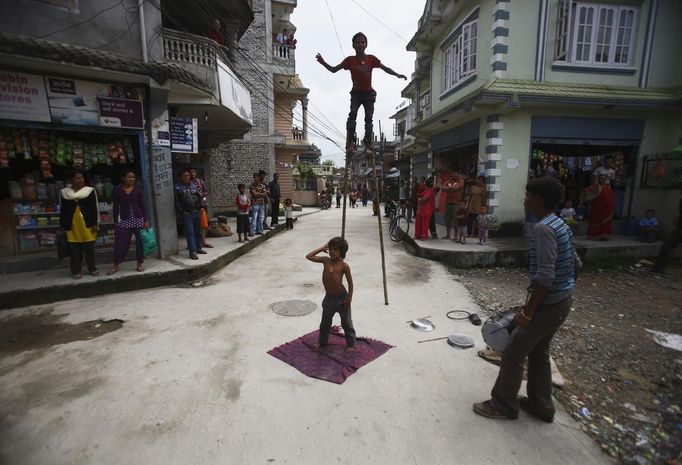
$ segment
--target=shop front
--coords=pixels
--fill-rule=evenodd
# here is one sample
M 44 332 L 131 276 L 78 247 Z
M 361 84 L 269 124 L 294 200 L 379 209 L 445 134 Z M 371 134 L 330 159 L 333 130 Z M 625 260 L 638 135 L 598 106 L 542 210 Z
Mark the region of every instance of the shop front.
M 59 77 L 0 71 L 0 81 L 9 84 L 2 87 L 0 103 L 0 187 L 0 256 L 28 256 L 41 252 L 54 253 L 56 236 L 59 228 L 60 190 L 70 183 L 73 170 L 82 170 L 88 183 L 98 193 L 99 229 L 96 241 L 96 247 L 109 247 L 113 245 L 114 230 L 112 192 L 126 170 L 134 170 L 139 184 L 144 180 L 144 87 L 82 81 Z
M 614 219 L 623 219 L 631 217 L 637 164 L 637 156 L 644 128 L 644 120 L 630 119 L 609 119 L 539 116 L 533 116 L 531 130 L 531 151 L 529 169 L 529 177 L 551 176 L 560 180 L 565 190 L 564 200 L 572 202 L 578 222 L 587 217 L 586 207 L 580 203 L 581 193 L 595 181 L 594 171 L 608 163 L 616 173 L 610 181 L 616 197 Z

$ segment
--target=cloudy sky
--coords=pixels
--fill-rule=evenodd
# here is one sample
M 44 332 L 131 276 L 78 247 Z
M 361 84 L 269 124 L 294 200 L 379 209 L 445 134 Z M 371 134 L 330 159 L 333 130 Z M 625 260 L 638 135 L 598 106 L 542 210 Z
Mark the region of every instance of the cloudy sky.
M 415 53 L 406 51 L 405 46 L 416 30 L 418 21 L 423 11 L 425 0 L 300 0 L 290 19 L 297 29 L 296 69 L 304 85 L 310 89 L 309 124 L 318 131 L 327 134 L 343 147 L 345 138 L 332 129 L 325 128 L 322 123 L 345 134 L 345 123 L 348 115 L 350 98 L 349 94 L 352 84 L 349 72 L 344 70 L 332 74 L 314 60 L 318 51 L 330 65 L 335 66 L 346 56 L 354 54 L 351 38 L 357 32 L 364 32 L 368 38 L 367 53 L 377 56 L 383 64 L 408 77 L 408 81 L 389 75 L 378 69 L 373 70 L 372 84 L 378 94 L 374 118 L 374 133 L 379 134 L 378 120 L 388 140 L 393 140 L 393 120 L 388 119 L 404 99 L 400 95 L 400 91 L 406 86 L 414 69 Z M 322 150 L 322 160 L 331 159 L 338 166 L 342 166 L 345 157 L 341 149 L 309 130 L 309 140 L 314 143 Z M 360 138 L 364 134 L 362 107 L 358 115 L 357 131 Z M 332 16 L 340 41 L 340 46 L 332 22 Z

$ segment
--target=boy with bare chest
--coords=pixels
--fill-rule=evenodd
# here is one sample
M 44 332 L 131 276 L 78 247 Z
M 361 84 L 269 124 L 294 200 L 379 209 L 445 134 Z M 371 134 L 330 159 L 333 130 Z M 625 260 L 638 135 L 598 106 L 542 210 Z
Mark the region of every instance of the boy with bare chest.
M 347 350 L 352 350 L 355 343 L 355 332 L 351 317 L 351 304 L 353 292 L 353 284 L 350 267 L 344 260 L 348 247 L 347 241 L 340 237 L 334 237 L 326 244 L 308 253 L 306 259 L 323 264 L 323 272 L 322 279 L 326 294 L 322 303 L 323 313 L 319 331 L 319 348 L 327 345 L 334 314 L 338 312 L 341 319 L 341 325 L 344 331 L 347 346 Z M 348 284 L 348 291 L 343 284 L 344 275 Z M 329 253 L 329 257 L 317 256 L 323 252 Z

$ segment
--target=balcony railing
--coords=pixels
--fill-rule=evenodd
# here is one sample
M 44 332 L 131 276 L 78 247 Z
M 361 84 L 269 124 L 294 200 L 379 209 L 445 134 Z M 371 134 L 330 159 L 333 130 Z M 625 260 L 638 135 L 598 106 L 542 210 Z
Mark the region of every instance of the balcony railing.
M 295 59 L 295 48 L 294 46 L 277 43 L 273 43 L 273 58 L 283 60 L 289 60 L 293 63 Z
M 212 40 L 205 37 L 164 28 L 163 33 L 164 57 L 166 61 L 183 64 L 196 65 L 215 68 L 217 58 L 226 63 L 230 63 L 227 55 L 221 46 Z

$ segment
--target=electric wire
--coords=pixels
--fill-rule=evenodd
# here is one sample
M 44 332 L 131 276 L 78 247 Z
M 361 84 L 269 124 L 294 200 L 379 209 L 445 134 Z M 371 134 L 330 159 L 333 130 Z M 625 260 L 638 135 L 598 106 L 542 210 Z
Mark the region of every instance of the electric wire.
M 328 0 L 325 0 L 326 5 L 330 16 L 333 27 L 342 55 L 342 60 L 346 56 L 344 51 L 342 45 L 335 22 L 331 9 L 329 5 Z
M 127 0 L 120 0 L 109 7 L 105 8 L 106 9 L 101 10 L 92 16 L 82 21 L 73 24 L 61 29 L 54 31 L 42 36 L 39 36 L 38 39 L 44 39 L 51 36 L 79 26 L 87 23 L 93 20 L 100 15 L 115 8 L 123 3 Z

